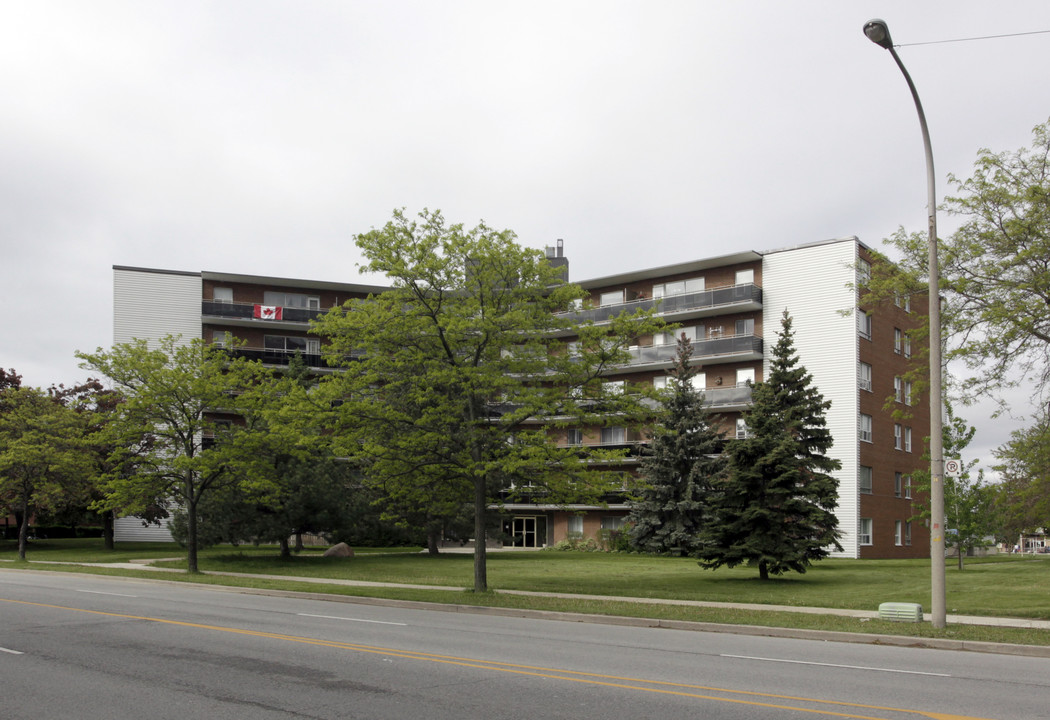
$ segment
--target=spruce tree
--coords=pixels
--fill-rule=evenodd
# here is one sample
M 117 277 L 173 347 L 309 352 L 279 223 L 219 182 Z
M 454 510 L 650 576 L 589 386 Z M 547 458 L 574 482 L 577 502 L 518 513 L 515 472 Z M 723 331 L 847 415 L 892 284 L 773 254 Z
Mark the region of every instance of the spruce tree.
M 699 554 L 701 567 L 713 569 L 723 565 L 731 567 L 744 563 L 758 567 L 761 579 L 788 571 L 803 573 L 812 561 L 825 558 L 833 547 L 839 550 L 836 509 L 838 480 L 829 473 L 841 467 L 839 461 L 826 455 L 833 441 L 824 416 L 830 405 L 813 384 L 812 376 L 800 364 L 794 348 L 791 316 L 785 311 L 767 378 L 754 386 L 752 406 L 745 416 L 748 436 L 729 444 L 727 479 L 712 495 L 712 517 L 706 522 Z
M 691 365 L 692 345 L 683 337 L 679 339 L 667 395 L 663 399 L 663 424 L 655 427 L 653 441 L 642 458 L 641 475 L 645 481 L 640 498 L 632 507 L 630 538 L 633 546 L 643 551 L 681 556 L 695 555 L 699 551 L 700 534 L 707 508 L 707 499 L 711 486 L 723 472 L 726 463 L 721 454 L 724 437 L 712 424 L 712 418 L 704 403 L 703 393 L 692 386 L 699 369 Z

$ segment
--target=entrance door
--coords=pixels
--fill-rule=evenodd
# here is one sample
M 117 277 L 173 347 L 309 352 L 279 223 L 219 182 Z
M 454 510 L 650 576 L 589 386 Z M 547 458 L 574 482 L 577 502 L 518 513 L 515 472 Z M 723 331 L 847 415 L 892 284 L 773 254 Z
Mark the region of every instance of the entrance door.
M 511 536 L 513 547 L 544 547 L 547 540 L 546 536 L 547 528 L 546 518 L 542 516 L 515 516 L 504 526 Z

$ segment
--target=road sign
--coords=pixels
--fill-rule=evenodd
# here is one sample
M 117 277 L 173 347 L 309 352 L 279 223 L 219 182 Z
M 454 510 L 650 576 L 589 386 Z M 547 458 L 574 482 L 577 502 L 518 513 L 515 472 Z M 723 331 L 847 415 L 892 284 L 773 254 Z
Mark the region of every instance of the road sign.
M 962 464 L 960 460 L 954 459 L 946 459 L 944 462 L 944 474 L 951 477 L 958 477 L 962 471 Z

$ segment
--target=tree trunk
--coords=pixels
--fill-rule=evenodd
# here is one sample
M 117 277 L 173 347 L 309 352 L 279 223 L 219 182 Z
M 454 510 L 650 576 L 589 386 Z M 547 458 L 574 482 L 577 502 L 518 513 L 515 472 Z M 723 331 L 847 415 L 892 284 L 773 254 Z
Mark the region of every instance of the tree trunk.
M 767 564 L 765 560 L 759 560 L 759 566 L 760 580 L 765 581 L 769 579 L 768 569 Z
M 280 547 L 280 555 L 281 559 L 290 559 L 291 553 L 289 539 L 287 536 L 282 536 L 279 543 Z
M 441 531 L 441 527 L 440 523 L 429 523 L 427 533 L 427 542 L 428 554 L 432 556 L 438 556 L 440 551 L 439 548 Z
M 102 512 L 104 548 L 110 552 L 115 549 L 114 530 L 114 520 L 115 512 L 112 510 L 106 510 Z
M 296 539 L 295 546 L 295 551 L 297 554 L 303 552 L 303 535 L 301 531 L 295 531 L 295 538 Z
M 475 525 L 474 572 L 474 592 L 483 592 L 487 590 L 486 544 L 486 513 L 487 497 L 485 476 L 475 477 Z
M 187 569 L 189 573 L 198 573 L 198 552 L 197 499 L 191 489 L 187 494 Z
M 19 526 L 18 549 L 18 556 L 20 560 L 26 561 L 26 552 L 28 537 L 28 531 L 30 514 L 30 508 L 28 502 L 28 494 L 24 494 L 22 503 L 23 509 L 21 522 Z
M 961 544 L 957 546 L 958 562 L 958 568 L 961 572 L 964 568 L 964 564 L 963 555 L 964 549 Z

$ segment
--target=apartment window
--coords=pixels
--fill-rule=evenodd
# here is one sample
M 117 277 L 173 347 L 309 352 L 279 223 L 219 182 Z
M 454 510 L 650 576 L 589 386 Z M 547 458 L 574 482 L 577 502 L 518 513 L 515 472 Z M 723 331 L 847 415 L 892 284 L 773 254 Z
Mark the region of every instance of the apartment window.
M 869 546 L 873 544 L 872 540 L 873 532 L 873 522 L 871 518 L 861 518 L 860 521 L 858 537 L 859 544 L 863 546 Z
M 904 384 L 903 397 L 903 401 L 905 405 L 911 406 L 912 402 L 912 381 L 905 381 Z
M 903 429 L 901 424 L 895 422 L 894 427 L 894 443 L 895 449 L 900 450 L 903 448 Z
M 861 361 L 858 366 L 858 382 L 860 389 L 870 392 L 872 391 L 872 366 L 869 364 Z
M 907 312 L 911 312 L 910 294 L 895 293 L 895 306 L 902 308 Z
M 903 352 L 904 356 L 910 358 L 912 353 L 911 348 L 911 339 L 906 334 L 903 339 Z
M 903 482 L 903 474 L 900 472 L 895 472 L 894 479 L 894 493 L 895 497 L 899 498 L 902 496 Z
M 570 341 L 566 343 L 568 356 L 571 358 L 577 358 L 581 356 L 581 343 L 578 339 L 574 341 Z
M 743 418 L 738 418 L 736 421 L 736 439 L 746 439 L 749 435 L 749 433 L 746 422 Z
M 611 381 L 603 382 L 602 386 L 604 395 L 621 395 L 624 393 L 625 385 L 625 381 Z
M 601 444 L 605 445 L 622 444 L 626 442 L 626 427 L 603 427 L 601 430 Z
M 868 285 L 871 279 L 871 264 L 867 261 L 863 259 L 858 259 L 857 266 L 857 283 L 862 287 Z
M 267 350 L 289 353 L 293 353 L 297 351 L 306 354 L 320 354 L 320 341 L 317 339 L 311 339 L 300 337 L 266 335 L 264 338 L 264 348 Z
M 222 287 L 215 287 L 213 290 L 213 300 L 217 302 L 229 303 L 233 303 L 233 292 L 232 288 Z
M 583 444 L 583 431 L 579 428 L 568 428 L 566 432 L 566 444 L 569 446 L 579 446 Z
M 859 420 L 859 437 L 861 441 L 868 442 L 873 442 L 872 423 L 872 416 L 867 414 L 861 413 Z
M 904 430 L 904 450 L 909 453 L 912 452 L 912 428 L 907 426 Z
M 735 285 L 750 284 L 754 284 L 754 269 L 748 269 L 746 270 L 738 270 L 735 274 Z
M 690 384 L 693 389 L 699 392 L 704 392 L 707 386 L 706 373 L 702 372 L 698 372 L 692 377 Z
M 668 386 L 668 376 L 655 376 L 653 379 L 653 385 L 656 390 L 665 390 Z
M 212 333 L 212 344 L 219 347 L 226 347 L 227 342 L 228 331 L 214 330 Z
M 704 277 L 653 285 L 652 292 L 653 298 L 659 298 L 703 291 L 705 288 L 705 279 Z
M 624 303 L 624 290 L 619 290 L 617 291 L 602 293 L 599 297 L 599 303 L 602 307 L 621 304 Z
M 583 535 L 583 515 L 570 515 L 568 518 L 567 527 L 567 531 L 570 536 L 581 538 Z
M 904 542 L 906 546 L 910 546 L 912 543 L 912 525 L 911 521 L 905 521 L 904 526 Z
M 739 336 L 741 335 L 750 336 L 754 335 L 754 318 L 748 318 L 746 319 L 738 319 L 735 323 L 735 334 Z
M 602 530 L 616 530 L 622 528 L 625 520 L 624 516 L 601 516 L 600 526 Z
M 679 338 L 684 336 L 688 342 L 694 343 L 698 340 L 703 340 L 706 336 L 706 329 L 704 325 L 699 325 L 695 326 L 683 327 L 673 332 L 654 334 L 654 345 L 663 345 L 676 344 Z
M 739 368 L 736 372 L 736 386 L 741 387 L 745 386 L 749 383 L 753 385 L 755 382 L 755 368 Z
M 319 296 L 314 296 L 298 293 L 289 293 L 277 291 L 265 291 L 263 304 L 274 306 L 311 309 L 315 310 L 320 308 L 320 300 Z
M 912 499 L 912 481 L 911 476 L 905 476 L 905 499 Z
M 901 546 L 903 542 L 903 522 L 900 520 L 895 520 L 895 546 Z
M 870 494 L 872 493 L 872 483 L 873 471 L 871 467 L 865 466 L 860 466 L 859 483 L 859 489 L 861 493 Z
M 868 340 L 871 340 L 872 334 L 872 314 L 857 310 L 858 324 L 858 331 L 860 336 Z
M 904 391 L 903 382 L 902 378 L 898 377 L 894 377 L 894 394 L 896 402 L 903 402 L 904 398 Z
M 894 328 L 894 352 L 901 355 L 903 347 L 903 334 L 901 328 Z

